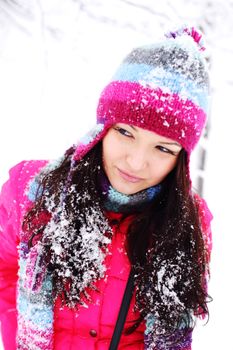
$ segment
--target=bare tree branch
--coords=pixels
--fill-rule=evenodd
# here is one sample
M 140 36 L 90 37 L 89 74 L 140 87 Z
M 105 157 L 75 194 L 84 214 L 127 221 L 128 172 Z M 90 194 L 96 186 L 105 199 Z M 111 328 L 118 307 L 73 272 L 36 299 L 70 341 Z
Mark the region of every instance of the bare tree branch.
M 29 8 L 28 7 L 26 8 L 20 5 L 17 1 L 9 0 L 0 0 L 0 18 L 1 22 L 5 22 L 10 23 L 14 25 L 21 30 L 27 34 L 31 33 L 30 32 L 27 28 L 23 22 L 26 19 L 33 20 L 34 18 L 33 14 Z
M 168 15 L 167 15 L 163 12 L 157 10 L 156 12 L 153 7 L 146 5 L 148 6 L 145 6 L 146 2 L 141 3 L 137 3 L 137 5 L 134 1 L 126 0 L 119 0 L 123 3 L 127 5 L 129 5 L 144 11 L 149 13 L 152 17 L 152 15 L 157 15 L 155 16 L 161 17 L 167 20 L 169 20 L 170 19 Z

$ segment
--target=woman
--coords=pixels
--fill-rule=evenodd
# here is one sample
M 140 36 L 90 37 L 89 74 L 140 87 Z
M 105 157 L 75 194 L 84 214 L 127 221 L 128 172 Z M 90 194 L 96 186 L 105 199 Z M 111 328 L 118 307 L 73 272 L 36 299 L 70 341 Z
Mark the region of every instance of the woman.
M 181 28 L 154 45 L 134 49 L 121 64 L 112 80 L 104 89 L 100 97 L 97 112 L 97 126 L 79 144 L 70 148 L 61 159 L 55 162 L 37 161 L 23 162 L 11 169 L 9 179 L 3 187 L 1 197 L 1 247 L 0 251 L 1 273 L 1 315 L 3 340 L 6 349 L 91 349 L 103 350 L 108 349 L 111 341 L 129 276 L 133 278 L 132 295 L 118 349 L 174 349 L 191 350 L 192 334 L 196 317 L 208 315 L 208 299 L 207 288 L 211 243 L 210 227 L 211 215 L 204 200 L 192 192 L 189 165 L 190 154 L 197 143 L 206 122 L 208 98 L 208 75 L 204 57 L 201 35 L 193 28 Z

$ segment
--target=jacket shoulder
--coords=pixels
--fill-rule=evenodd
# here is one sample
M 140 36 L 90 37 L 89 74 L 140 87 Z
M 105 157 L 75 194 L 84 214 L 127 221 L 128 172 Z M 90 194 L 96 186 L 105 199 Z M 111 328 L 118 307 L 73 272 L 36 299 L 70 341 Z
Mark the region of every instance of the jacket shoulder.
M 0 195 L 0 222 L 4 227 L 3 222 L 8 223 L 13 223 L 17 226 L 19 224 L 20 214 L 24 206 L 24 202 L 28 199 L 25 191 L 30 181 L 40 170 L 48 161 L 23 161 L 13 166 L 9 171 L 9 177 L 7 181 L 3 184 Z
M 199 195 L 195 193 L 194 195 L 194 199 L 197 206 L 199 217 L 201 228 L 203 233 L 203 237 L 209 254 L 209 258 L 210 260 L 210 255 L 212 248 L 212 237 L 211 222 L 213 218 L 212 212 L 210 210 L 207 204 L 206 200 Z
M 12 171 L 12 176 L 14 176 L 15 172 L 18 179 L 18 191 L 19 197 L 21 200 L 25 200 L 25 195 L 30 202 L 34 198 L 30 198 L 31 186 L 32 181 L 34 184 L 34 179 L 47 164 L 49 162 L 45 160 L 31 160 L 29 161 L 23 161 L 14 167 L 10 170 L 10 177 Z
M 38 173 L 40 172 L 40 170 L 49 162 L 46 160 L 24 160 L 12 167 L 9 171 L 9 179 L 14 178 L 18 179 L 18 180 L 20 184 L 28 182 L 32 178 Z
M 210 210 L 207 204 L 206 200 L 199 195 L 195 193 L 194 195 L 194 199 L 198 209 L 198 212 L 200 216 L 201 223 L 204 229 L 208 228 L 213 218 L 212 212 Z
M 12 167 L 10 168 L 9 173 L 9 179 L 3 184 L 3 188 L 10 185 L 13 186 L 18 184 L 18 188 L 21 188 L 22 184 L 26 183 L 40 171 L 42 167 L 46 165 L 49 162 L 45 160 L 28 160 L 30 161 L 23 160 Z

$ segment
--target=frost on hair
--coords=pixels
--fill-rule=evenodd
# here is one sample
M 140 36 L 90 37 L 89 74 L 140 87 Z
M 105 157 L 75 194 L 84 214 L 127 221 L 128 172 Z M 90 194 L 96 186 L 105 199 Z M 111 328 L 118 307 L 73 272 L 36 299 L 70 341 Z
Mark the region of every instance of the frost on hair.
M 111 231 L 107 221 L 98 207 L 88 208 L 85 215 L 79 211 L 78 201 L 83 201 L 85 197 L 77 195 L 76 200 L 76 208 L 75 212 L 76 220 L 71 220 L 70 215 L 67 214 L 65 202 L 63 206 L 54 212 L 53 217 L 45 229 L 43 236 L 43 240 L 45 247 L 49 243 L 51 256 L 49 265 L 53 271 L 53 276 L 56 275 L 57 279 L 57 283 L 61 282 L 61 289 L 65 279 L 67 282 L 67 288 L 68 305 L 73 308 L 79 302 L 84 303 L 80 295 L 87 287 L 92 287 L 94 281 L 104 276 L 105 271 L 105 267 L 103 263 L 107 252 L 107 246 L 111 240 L 104 234 Z M 51 197 L 49 200 L 48 209 L 55 208 Z M 87 192 L 85 196 L 90 196 Z

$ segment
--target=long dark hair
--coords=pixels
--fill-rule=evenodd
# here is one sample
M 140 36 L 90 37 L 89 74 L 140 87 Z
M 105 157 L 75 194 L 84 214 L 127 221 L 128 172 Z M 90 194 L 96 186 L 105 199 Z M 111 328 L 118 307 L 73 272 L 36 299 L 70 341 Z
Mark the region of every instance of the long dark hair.
M 136 306 L 141 316 L 129 330 L 131 333 L 149 313 L 155 316 L 155 329 L 158 334 L 171 334 L 174 329 L 185 324 L 187 328 L 193 328 L 193 315 L 208 314 L 206 284 L 206 278 L 208 274 L 208 256 L 204 242 L 198 210 L 198 202 L 193 195 L 190 189 L 190 181 L 186 151 L 182 150 L 179 155 L 176 167 L 165 179 L 162 185 L 162 190 L 153 202 L 148 205 L 146 209 L 134 216 L 127 233 L 127 252 L 135 273 L 136 297 Z M 104 210 L 98 190 L 98 177 L 102 167 L 102 143 L 100 142 L 78 162 L 73 162 L 72 158 L 75 148 L 70 148 L 66 153 L 63 160 L 54 169 L 42 171 L 37 180 L 39 184 L 35 203 L 24 219 L 23 229 L 31 232 L 30 248 L 39 240 L 45 245 L 45 253 L 44 260 L 53 277 L 53 292 L 55 297 L 62 296 L 65 304 L 72 306 L 82 301 L 81 294 L 73 283 L 72 276 L 78 277 L 81 284 L 84 271 L 90 266 L 81 265 L 76 261 L 66 258 L 74 255 L 73 251 L 79 251 L 82 243 L 75 238 L 78 234 L 81 222 L 76 218 L 82 218 L 82 222 L 88 223 L 88 217 L 94 206 L 100 217 L 104 218 Z M 54 204 L 50 207 L 49 218 L 53 216 L 56 208 L 61 204 L 61 197 L 65 207 L 66 216 L 69 220 L 69 228 L 75 228 L 76 234 L 66 241 L 66 253 L 57 260 L 52 259 L 52 240 L 48 236 L 43 241 L 43 237 L 48 221 L 38 220 L 43 212 L 48 212 L 48 202 Z M 91 267 L 94 278 L 99 278 L 101 275 L 94 264 Z M 64 268 L 64 263 L 71 273 L 64 277 L 61 272 Z M 100 249 L 107 251 L 107 245 L 99 240 L 98 244 Z M 111 238 L 111 231 L 107 229 L 106 237 Z M 97 219 L 100 230 L 107 226 L 103 226 Z M 81 252 L 77 259 L 83 259 Z M 90 282 L 87 287 L 91 286 Z
M 188 156 L 185 150 L 181 150 L 176 166 L 163 183 L 163 189 L 159 196 L 145 211 L 138 214 L 128 230 L 128 255 L 136 272 L 137 306 L 141 314 L 140 318 L 129 331 L 136 328 L 141 321 L 149 314 L 155 315 L 154 321 L 155 325 L 154 331 L 163 336 L 167 335 L 169 339 L 173 342 L 178 341 L 181 334 L 177 335 L 177 339 L 169 337 L 176 329 L 186 329 L 187 333 L 195 326 L 195 315 L 204 317 L 209 314 L 207 304 L 211 299 L 207 292 L 207 280 L 209 276 L 209 256 L 202 230 L 202 225 L 200 221 L 199 203 L 200 197 L 192 192 L 188 164 Z

